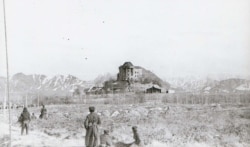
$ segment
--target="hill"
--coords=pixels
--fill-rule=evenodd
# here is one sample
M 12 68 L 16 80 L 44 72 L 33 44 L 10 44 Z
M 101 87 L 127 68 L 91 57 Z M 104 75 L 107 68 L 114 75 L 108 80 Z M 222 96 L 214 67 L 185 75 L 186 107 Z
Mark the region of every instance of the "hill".
M 153 85 L 157 85 L 164 89 L 165 90 L 170 88 L 170 84 L 169 83 L 164 81 L 152 72 L 151 71 L 139 66 L 135 66 L 135 68 L 140 69 L 142 70 L 141 74 L 138 78 L 137 80 L 129 81 L 121 81 L 115 78 L 115 76 L 112 76 L 108 74 L 107 75 L 99 76 L 97 81 L 104 81 L 106 82 L 103 82 L 104 87 L 104 90 L 107 92 L 112 92 L 110 91 L 116 92 L 120 92 L 131 91 L 138 92 L 145 91 L 145 90 Z M 105 79 L 107 80 L 104 80 Z
M 138 67 L 142 69 L 142 75 L 139 79 L 140 83 L 143 84 L 148 84 L 150 83 L 158 85 L 161 87 L 165 88 L 169 88 L 170 86 L 170 84 L 169 83 L 164 81 L 161 79 L 155 74 L 149 70 L 146 69 L 142 67 Z
M 230 79 L 222 80 L 218 82 L 213 85 L 208 85 L 203 88 L 204 93 L 205 92 L 212 93 L 224 93 L 239 92 L 250 91 L 250 81 L 245 79 L 232 78 Z

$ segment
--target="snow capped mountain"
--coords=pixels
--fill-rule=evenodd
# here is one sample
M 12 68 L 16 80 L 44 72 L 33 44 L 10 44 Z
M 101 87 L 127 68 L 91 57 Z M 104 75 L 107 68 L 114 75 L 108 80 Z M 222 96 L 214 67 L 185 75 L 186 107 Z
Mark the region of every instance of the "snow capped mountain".
M 80 88 L 84 88 L 85 86 L 85 81 L 83 81 L 74 76 L 70 75 L 57 75 L 52 77 L 48 77 L 44 75 L 36 75 L 38 74 L 30 75 L 26 75 L 22 73 L 18 73 L 14 75 L 13 75 L 10 80 L 11 84 L 11 91 L 20 92 L 33 91 L 31 92 L 40 91 L 72 91 L 73 89 Z
M 241 91 L 250 91 L 250 83 L 244 83 L 246 84 L 242 84 L 235 88 L 236 90 Z
M 192 92 L 211 93 L 224 93 L 235 92 L 250 91 L 250 80 L 237 78 L 229 78 L 221 80 L 217 80 L 210 78 L 203 79 L 201 78 L 190 77 L 187 77 L 183 78 L 171 78 L 166 80 L 171 84 L 171 88 L 173 89 L 180 88 L 184 91 L 187 92 Z
M 219 82 L 208 90 L 208 92 L 213 93 L 223 92 L 225 93 L 236 92 L 249 91 L 250 89 L 250 81 L 245 79 L 241 79 L 233 78 L 231 79 L 229 79 L 223 80 Z
M 56 76 L 49 78 L 45 78 L 42 83 L 41 87 L 38 87 L 38 89 L 43 89 L 41 88 L 49 89 L 53 89 L 54 91 L 59 90 L 68 90 L 73 89 L 77 87 L 84 87 L 84 81 L 81 80 L 76 77 L 75 77 L 71 75 L 65 75 L 67 76 L 60 75 L 56 75 Z
M 193 77 L 185 77 L 181 78 L 170 78 L 166 80 L 170 83 L 172 89 L 181 89 L 186 92 L 197 92 L 201 91 L 204 87 L 208 86 L 212 86 L 214 82 L 215 84 L 216 82 L 216 80 L 208 79 L 199 78 Z

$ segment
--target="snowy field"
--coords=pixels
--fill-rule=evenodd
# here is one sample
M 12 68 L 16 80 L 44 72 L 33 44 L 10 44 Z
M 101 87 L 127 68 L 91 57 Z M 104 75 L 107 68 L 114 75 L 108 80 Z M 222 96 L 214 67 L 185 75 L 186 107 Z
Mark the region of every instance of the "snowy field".
M 114 143 L 120 142 L 129 143 L 133 141 L 133 137 L 131 127 L 135 125 L 138 126 L 140 136 L 144 143 L 148 147 L 194 147 L 208 147 L 215 146 L 222 147 L 226 146 L 235 147 L 250 147 L 250 105 L 236 104 L 232 105 L 226 104 L 221 105 L 215 104 L 209 104 L 205 105 L 199 104 L 195 105 L 187 104 L 172 104 L 150 103 L 144 103 L 140 104 L 122 105 L 101 104 L 95 105 L 97 113 L 101 116 L 102 124 L 99 131 L 103 133 L 103 129 L 109 129 Z M 46 106 L 48 111 L 48 120 L 43 120 L 37 119 L 30 122 L 30 131 L 29 135 L 20 136 L 21 127 L 17 122 L 17 119 L 23 109 L 18 109 L 12 110 L 12 146 L 84 146 L 85 130 L 83 126 L 84 117 L 88 114 L 88 107 L 91 105 L 78 104 L 72 105 L 50 105 Z M 0 146 L 7 146 L 8 142 L 8 117 L 4 117 L 1 110 L 0 138 Z M 29 112 L 39 116 L 40 108 L 29 108 Z

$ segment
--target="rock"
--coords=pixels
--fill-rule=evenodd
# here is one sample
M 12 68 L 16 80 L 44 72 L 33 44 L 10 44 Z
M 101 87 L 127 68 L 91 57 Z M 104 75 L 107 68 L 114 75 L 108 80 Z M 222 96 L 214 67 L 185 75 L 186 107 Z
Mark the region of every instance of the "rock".
M 104 110 L 102 113 L 103 116 L 109 117 L 110 116 L 110 112 L 108 110 Z
M 165 111 L 169 111 L 170 109 L 170 107 L 168 106 L 164 108 Z
M 140 115 L 140 113 L 138 111 L 132 110 L 129 112 L 129 115 L 139 117 Z
M 111 117 L 115 117 L 119 115 L 120 113 L 117 111 L 116 111 L 112 113 Z
M 141 107 L 137 108 L 136 111 L 137 111 L 142 115 L 147 115 L 149 111 L 145 108 Z

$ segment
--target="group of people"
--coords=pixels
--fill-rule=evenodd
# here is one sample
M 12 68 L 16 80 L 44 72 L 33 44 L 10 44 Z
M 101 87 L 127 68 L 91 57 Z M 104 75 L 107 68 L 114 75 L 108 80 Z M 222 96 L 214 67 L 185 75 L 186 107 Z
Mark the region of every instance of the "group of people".
M 23 111 L 18 119 L 18 121 L 21 125 L 21 135 L 23 135 L 25 129 L 26 131 L 26 135 L 28 134 L 29 130 L 29 124 L 32 119 L 36 119 L 36 117 L 34 113 L 33 112 L 31 116 L 28 110 L 26 106 L 25 108 L 24 106 Z M 47 110 L 43 104 L 42 106 L 41 113 L 39 117 L 40 119 L 47 118 Z
M 104 130 L 104 133 L 101 135 L 99 135 L 99 125 L 101 125 L 101 120 L 98 114 L 96 113 L 95 112 L 95 107 L 89 107 L 90 114 L 87 115 L 85 120 L 84 122 L 84 126 L 86 130 L 85 141 L 85 143 L 86 147 L 109 147 L 113 146 L 112 140 L 110 135 L 109 134 L 109 130 Z M 32 119 L 36 119 L 36 117 L 33 112 L 31 117 L 26 107 L 24 107 L 23 111 L 20 116 L 18 120 L 21 124 L 21 135 L 23 135 L 25 129 L 26 131 L 26 135 L 28 134 L 29 130 L 29 124 Z M 136 145 L 140 146 L 141 145 L 141 141 L 139 135 L 137 131 L 137 127 L 135 126 L 132 127 L 132 128 L 134 140 L 136 140 L 134 142 L 129 144 L 130 145 Z M 43 104 L 42 110 L 41 108 L 41 113 L 39 117 L 40 119 L 47 118 L 47 110 Z
M 113 146 L 112 140 L 110 136 L 109 135 L 109 130 L 104 130 L 104 134 L 100 135 L 100 144 L 99 141 L 99 135 L 98 126 L 101 125 L 101 121 L 99 116 L 96 112 L 95 114 L 95 107 L 89 107 L 90 114 L 87 115 L 85 120 L 84 122 L 84 126 L 86 130 L 85 141 L 85 143 L 86 147 L 109 147 Z M 133 135 L 135 141 L 127 145 L 130 146 L 134 145 L 141 146 L 142 146 L 142 143 L 138 133 L 136 125 L 132 127 Z

